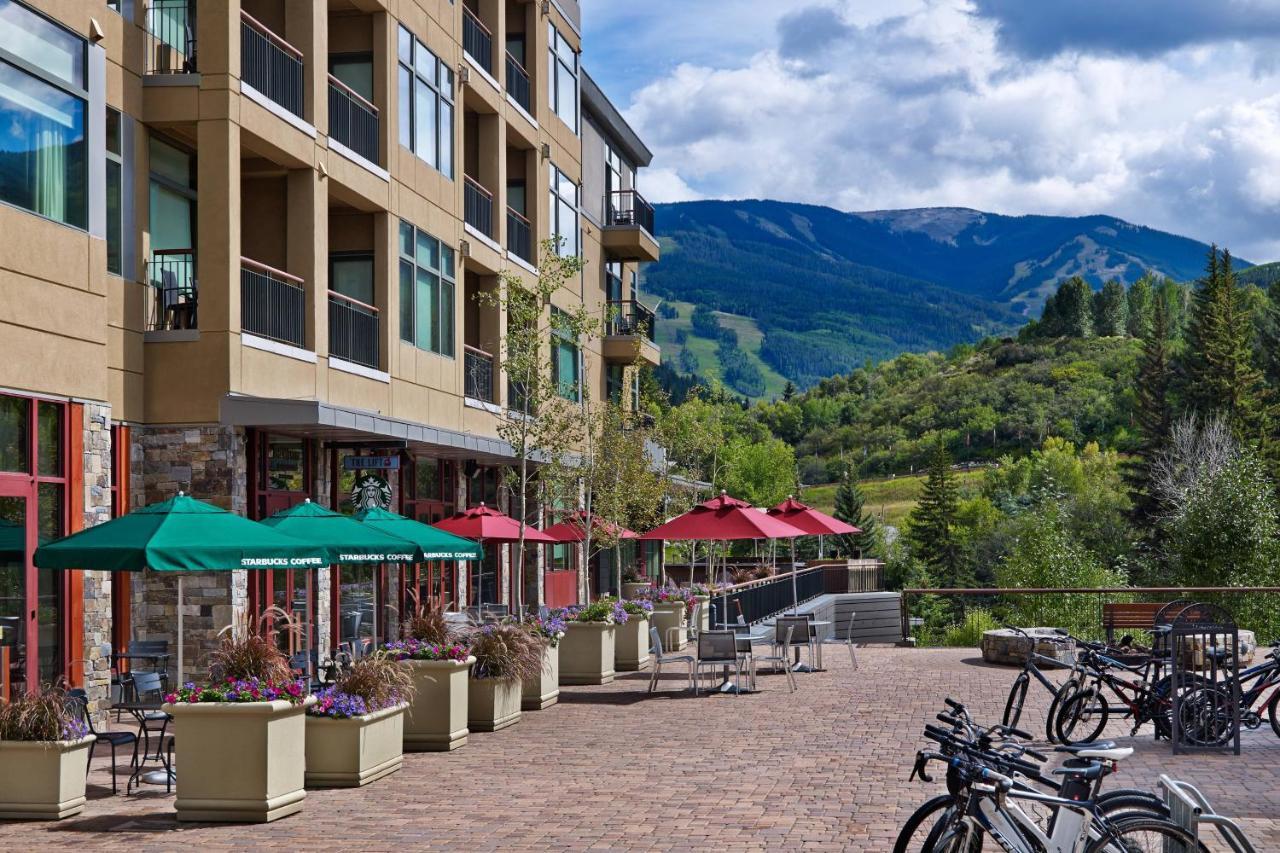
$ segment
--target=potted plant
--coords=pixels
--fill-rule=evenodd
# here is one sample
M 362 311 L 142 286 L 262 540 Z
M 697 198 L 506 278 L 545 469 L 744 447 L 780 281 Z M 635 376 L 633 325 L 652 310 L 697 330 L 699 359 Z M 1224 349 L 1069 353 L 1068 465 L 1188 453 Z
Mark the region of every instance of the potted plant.
M 560 644 L 560 684 L 565 685 L 609 684 L 615 677 L 614 656 L 616 623 L 627 620 L 627 613 L 615 599 L 605 597 L 587 605 L 570 608 L 566 611 L 567 617 L 565 635 Z
M 414 687 L 408 668 L 400 665 L 382 651 L 355 661 L 335 683 L 316 694 L 316 703 L 306 710 L 306 763 L 305 782 L 308 787 L 359 787 L 395 772 L 403 766 L 404 716 Z
M 468 733 L 468 670 L 474 662 L 464 638 L 455 636 L 446 619 L 443 604 L 436 603 L 430 606 L 419 607 L 405 623 L 403 629 L 405 639 L 387 644 L 384 648 L 388 655 L 408 669 L 413 681 L 413 694 L 404 724 L 404 746 L 406 751 L 449 751 L 466 745 Z
M 523 681 L 538 676 L 542 666 L 542 644 L 527 630 L 515 622 L 484 626 L 473 634 L 471 640 L 471 653 L 475 660 L 471 670 L 468 704 L 468 727 L 478 731 L 497 731 L 519 722 L 521 715 Z
M 565 633 L 565 618 L 563 610 L 552 610 L 545 618 L 536 616 L 522 624 L 541 646 L 541 662 L 537 676 L 525 678 L 523 682 L 521 707 L 522 711 L 542 710 L 556 703 L 559 695 L 559 644 Z
M 639 570 L 633 567 L 624 570 L 622 577 L 622 590 L 621 597 L 625 600 L 633 600 L 639 598 L 650 586 L 649 579 Z
M 653 604 L 652 620 L 659 633 L 665 651 L 676 651 L 684 648 L 687 640 L 686 617 L 695 600 L 689 589 L 671 586 L 650 589 L 645 597 Z
M 167 696 L 163 710 L 173 716 L 173 732 L 178 745 L 174 770 L 179 782 L 175 804 L 178 821 L 225 822 L 269 822 L 300 811 L 305 797 L 305 709 L 316 701 L 308 693 L 306 682 L 294 678 L 286 658 L 260 623 L 224 638 L 211 657 L 210 682 L 202 687 L 189 682 Z
M 625 622 L 619 621 L 615 636 L 615 669 L 621 671 L 637 671 L 647 669 L 650 664 L 650 639 L 649 634 L 650 620 L 653 610 L 653 604 L 646 600 L 626 600 L 619 603 L 627 616 Z
M 0 806 L 0 818 L 56 820 L 82 813 L 86 800 L 86 778 L 90 749 L 95 739 L 82 716 L 69 709 L 65 695 L 59 690 L 49 688 L 35 694 L 25 695 L 8 702 L 0 701 Z

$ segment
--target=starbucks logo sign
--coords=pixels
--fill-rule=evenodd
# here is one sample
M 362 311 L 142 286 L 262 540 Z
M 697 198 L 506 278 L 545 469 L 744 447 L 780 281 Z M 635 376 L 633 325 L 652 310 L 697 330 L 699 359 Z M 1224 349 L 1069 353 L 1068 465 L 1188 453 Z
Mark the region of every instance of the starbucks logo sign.
M 386 479 L 372 474 L 364 474 L 356 479 L 351 492 L 350 499 L 355 511 L 377 508 L 386 510 L 390 509 L 392 490 Z

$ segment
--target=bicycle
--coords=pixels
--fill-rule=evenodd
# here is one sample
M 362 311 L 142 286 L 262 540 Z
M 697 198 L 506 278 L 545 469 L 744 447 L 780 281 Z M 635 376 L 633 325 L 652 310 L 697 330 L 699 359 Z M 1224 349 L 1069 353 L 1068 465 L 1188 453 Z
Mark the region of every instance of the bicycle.
M 1056 742 L 1052 728 L 1052 724 L 1060 696 L 1069 689 L 1073 690 L 1078 684 L 1076 668 L 1073 664 L 1071 676 L 1061 685 L 1054 684 L 1036 665 L 1037 661 L 1061 667 L 1061 661 L 1039 654 L 1036 650 L 1036 641 L 1023 629 L 1007 625 L 1006 628 L 1019 634 L 1029 642 L 1030 650 L 1024 661 L 1022 670 L 1014 681 L 1005 704 L 1002 725 L 1009 727 L 1017 727 L 1020 723 L 1030 682 L 1033 676 L 1053 696 L 1046 722 L 1046 737 L 1051 743 Z M 1066 631 L 1059 629 L 1058 635 L 1067 640 L 1074 640 Z
M 1206 683 L 1193 687 L 1182 701 L 1179 727 L 1189 743 L 1201 746 L 1217 746 L 1230 741 L 1235 735 L 1233 703 L 1239 705 L 1241 724 L 1251 731 L 1261 727 L 1263 710 L 1267 712 L 1272 731 L 1280 738 L 1280 643 L 1268 655 L 1264 662 L 1220 682 Z M 1270 697 L 1261 702 L 1263 696 L 1273 687 Z
M 1172 733 L 1172 674 L 1166 674 L 1153 678 L 1153 671 L 1162 662 L 1158 656 L 1152 654 L 1143 664 L 1129 665 L 1087 647 L 1079 656 L 1079 663 L 1086 675 L 1075 691 L 1062 695 L 1052 721 L 1054 735 L 1059 743 L 1068 745 L 1092 742 L 1100 736 L 1113 712 L 1134 720 L 1131 734 L 1135 734 L 1144 723 L 1153 722 L 1157 739 L 1170 737 Z M 1204 680 L 1192 674 L 1185 674 L 1189 684 Z M 1117 701 L 1113 704 L 1102 691 L 1107 688 Z M 1118 670 L 1137 678 L 1127 679 L 1112 671 Z

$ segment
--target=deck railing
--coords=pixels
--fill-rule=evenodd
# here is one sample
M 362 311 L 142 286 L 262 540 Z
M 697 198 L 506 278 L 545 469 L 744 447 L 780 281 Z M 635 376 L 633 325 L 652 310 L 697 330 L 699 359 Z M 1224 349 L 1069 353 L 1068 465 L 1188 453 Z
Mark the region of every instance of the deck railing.
M 532 238 L 532 226 L 529 220 L 519 212 L 507 207 L 507 247 L 508 251 L 529 263 L 534 264 Z
M 654 208 L 635 190 L 620 190 L 609 193 L 606 199 L 607 217 L 606 225 L 637 225 L 643 228 L 650 234 L 654 234 Z
M 198 329 L 198 293 L 194 250 L 189 248 L 153 250 L 148 264 L 147 279 L 151 287 L 152 299 L 147 322 L 147 330 Z
M 274 33 L 242 9 L 241 78 L 243 82 L 295 115 L 303 117 L 304 104 L 303 89 L 303 53 Z
M 531 113 L 531 84 L 528 72 L 511 53 L 507 51 L 505 65 L 505 83 L 507 92 L 527 113 Z
M 464 51 L 487 73 L 493 74 L 492 55 L 492 46 L 493 40 L 491 32 L 469 8 L 463 6 L 463 43 Z
M 498 402 L 494 399 L 494 370 L 495 360 L 492 354 L 471 346 L 464 346 L 464 388 L 466 397 L 490 403 Z
M 305 346 L 305 291 L 303 279 L 253 260 L 241 257 L 241 325 L 244 332 L 300 348 Z
M 725 622 L 735 622 L 740 614 L 747 624 L 754 624 L 792 608 L 796 602 L 804 603 L 828 592 L 824 567 L 800 568 L 794 572 L 794 588 L 792 571 L 745 583 L 719 588 L 710 600 L 712 626 Z M 723 618 L 727 611 L 727 619 Z
M 655 312 L 637 300 L 624 300 L 620 301 L 608 301 L 607 312 L 606 335 L 617 336 L 645 335 L 650 341 L 655 341 Z
M 469 176 L 464 176 L 464 221 L 487 237 L 493 237 L 493 196 L 491 192 Z
M 378 108 L 332 75 L 329 75 L 329 136 L 373 164 L 378 164 L 379 114 Z
M 378 308 L 330 290 L 328 303 L 329 343 L 330 356 L 375 369 L 380 367 L 379 350 L 380 317 Z
M 150 0 L 145 9 L 145 74 L 188 74 L 197 72 L 196 57 L 196 9 L 194 0 Z

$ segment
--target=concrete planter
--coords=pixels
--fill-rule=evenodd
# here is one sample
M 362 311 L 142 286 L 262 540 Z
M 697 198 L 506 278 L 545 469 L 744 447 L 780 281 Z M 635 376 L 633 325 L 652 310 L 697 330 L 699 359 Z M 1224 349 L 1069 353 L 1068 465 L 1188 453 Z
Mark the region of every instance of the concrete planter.
M 633 616 L 627 623 L 616 626 L 615 641 L 615 669 L 619 671 L 637 671 L 647 669 L 650 665 L 650 621 Z
M 685 627 L 685 604 L 682 600 L 678 602 L 655 603 L 652 618 L 653 626 L 657 628 L 665 651 L 671 652 L 683 649 L 687 641 L 687 632 L 683 630 L 677 631 L 673 629 Z
M 468 725 L 471 730 L 486 732 L 498 731 L 519 722 L 521 717 L 522 691 L 522 681 L 488 678 L 480 679 L 472 678 L 469 685 L 468 706 Z
M 649 589 L 651 585 L 647 580 L 643 582 L 624 582 L 622 585 L 622 598 L 630 600 L 638 598 L 645 590 Z
M 82 813 L 86 800 L 86 774 L 90 748 L 96 737 L 89 735 L 81 739 L 65 741 L 0 741 L 0 819 L 58 820 Z
M 433 661 L 411 660 L 401 661 L 401 665 L 409 667 L 416 688 L 404 721 L 404 749 L 409 752 L 430 751 L 449 751 L 466 745 L 468 734 L 468 672 L 475 660 L 473 656 L 463 661 Z
M 710 630 L 710 596 L 696 595 L 693 597 L 698 606 L 698 613 L 699 631 L 705 631 Z
M 403 764 L 404 719 L 408 703 L 402 703 L 358 718 L 339 719 L 328 717 L 310 716 L 306 717 L 306 760 L 305 787 L 359 787 L 400 770 Z
M 305 797 L 306 737 L 305 709 L 316 701 L 310 696 L 304 703 L 295 705 L 279 700 L 271 702 L 166 704 L 162 709 L 173 716 L 173 732 L 179 748 L 175 751 L 176 807 L 178 821 L 219 822 L 269 822 L 301 811 Z
M 615 634 L 616 626 L 610 623 L 596 622 L 568 622 L 564 638 L 560 641 L 560 685 L 598 685 L 612 682 L 615 676 L 614 659 Z
M 559 692 L 559 646 L 545 645 L 543 653 L 543 665 L 539 678 L 523 681 L 521 709 L 525 711 L 540 710 L 550 707 L 558 701 Z

